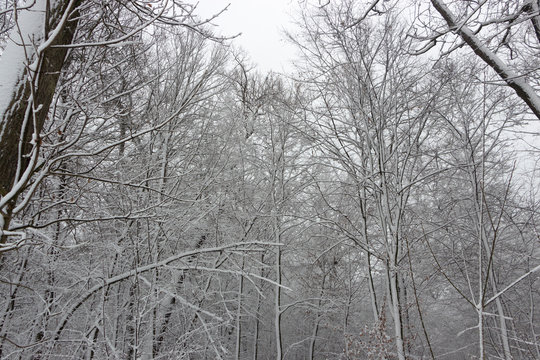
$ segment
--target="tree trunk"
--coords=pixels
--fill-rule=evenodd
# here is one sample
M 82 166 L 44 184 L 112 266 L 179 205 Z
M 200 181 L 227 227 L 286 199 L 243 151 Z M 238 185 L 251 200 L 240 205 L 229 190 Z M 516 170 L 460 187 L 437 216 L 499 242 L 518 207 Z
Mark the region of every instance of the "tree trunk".
M 238 360 L 240 359 L 241 347 L 242 327 L 241 318 L 242 309 L 241 311 L 242 305 L 242 299 L 244 288 L 244 276 L 242 275 L 239 280 L 239 285 L 237 301 L 238 306 L 237 311 L 236 324 L 236 328 L 235 359 Z M 242 272 L 244 272 L 245 262 L 245 258 L 242 261 Z
M 12 42 L 7 46 L 0 60 L 0 74 L 7 88 L 3 102 L 0 102 L 0 174 L 0 194 L 2 198 L 0 225 L 2 230 L 8 230 L 18 196 L 28 182 L 36 165 L 40 144 L 40 133 L 43 127 L 67 53 L 68 48 L 53 46 L 71 44 L 79 21 L 78 7 L 83 0 L 64 0 L 55 2 L 55 7 L 47 10 L 48 0 L 37 0 L 31 10 L 22 12 L 14 29 L 10 35 L 12 41 L 26 43 L 25 48 Z M 50 39 L 47 34 L 43 34 L 43 28 L 52 30 Z M 0 243 L 6 243 L 8 235 L 2 234 Z M 4 72 L 12 72 L 12 74 L 4 76 Z M 73 19 L 67 22 L 68 14 Z M 33 43 L 28 45 L 31 38 Z

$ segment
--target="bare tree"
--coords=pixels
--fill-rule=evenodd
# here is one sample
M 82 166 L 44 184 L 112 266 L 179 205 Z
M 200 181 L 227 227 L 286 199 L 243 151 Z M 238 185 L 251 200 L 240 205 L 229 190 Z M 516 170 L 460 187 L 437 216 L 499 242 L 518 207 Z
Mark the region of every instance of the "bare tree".
M 381 20 L 355 22 L 366 10 L 358 8 L 356 2 L 344 1 L 334 5 L 327 5 L 304 17 L 304 41 L 298 44 L 305 54 L 309 65 L 305 80 L 311 84 L 313 90 L 312 113 L 313 140 L 318 142 L 328 158 L 328 166 L 337 167 L 336 175 L 344 184 L 348 183 L 357 205 L 353 213 L 340 211 L 337 203 L 328 202 L 329 207 L 340 214 L 341 220 L 335 224 L 366 253 L 366 270 L 374 317 L 377 322 L 382 311 L 376 299 L 376 293 L 371 275 L 373 269 L 372 258 L 376 258 L 379 265 L 384 268 L 385 287 L 381 292 L 387 299 L 394 326 L 393 332 L 397 357 L 404 360 L 407 355 L 405 334 L 406 328 L 402 259 L 406 256 L 404 252 L 408 223 L 411 219 L 409 205 L 411 191 L 433 175 L 428 170 L 429 159 L 422 150 L 433 121 L 430 115 L 432 105 L 439 93 L 440 87 L 411 63 L 407 51 L 407 41 L 397 19 L 390 8 Z
M 535 116 L 540 119 L 540 98 L 535 88 L 538 84 L 538 46 L 540 42 L 540 24 L 539 5 L 536 0 L 517 1 L 511 3 L 497 0 L 474 3 L 462 1 L 452 2 L 450 6 L 441 0 L 432 0 L 431 4 L 444 20 L 446 26 L 438 26 L 432 18 L 426 25 L 433 29 L 431 34 L 425 34 L 419 38 L 428 38 L 419 52 L 424 52 L 431 48 L 437 43 L 449 38 L 449 33 L 454 33 L 460 38 L 457 44 L 453 41 L 443 50 L 446 54 L 466 45 L 480 58 L 524 101 Z M 418 37 L 416 32 L 413 37 Z
M 26 207 L 50 165 L 50 161 L 42 156 L 43 147 L 52 145 L 44 143 L 44 127 L 54 127 L 50 122 L 49 111 L 57 89 L 57 84 L 61 75 L 66 80 L 70 79 L 65 67 L 68 51 L 71 57 L 67 61 L 71 64 L 76 63 L 79 67 L 76 71 L 85 76 L 95 58 L 114 51 L 110 47 L 129 45 L 140 40 L 141 31 L 152 25 L 185 26 L 207 37 L 212 37 L 203 27 L 204 21 L 198 21 L 193 15 L 194 5 L 166 1 L 157 7 L 145 6 L 136 2 L 123 3 L 114 1 L 108 4 L 97 1 L 53 1 L 40 0 L 26 6 L 17 7 L 18 2 L 14 2 L 11 10 L 16 25 L 11 30 L 6 47 L 1 56 L 2 99 L 0 106 L 1 131 L 0 136 L 0 170 L 6 175 L 1 178 L 0 191 L 2 197 L 0 203 L 3 252 L 15 249 L 25 241 L 26 233 L 13 231 L 10 226 L 12 219 Z M 119 94 L 104 101 L 110 103 L 123 95 Z M 132 134 L 129 138 L 120 140 L 119 145 L 138 135 Z M 133 90 L 125 88 L 123 94 Z M 14 241 L 6 244 L 10 236 Z M 58 132 L 63 131 L 59 123 Z M 74 54 L 83 56 L 77 59 Z M 70 111 L 80 112 L 79 108 Z M 99 72 L 92 77 L 100 76 Z M 88 49 L 78 51 L 73 49 Z M 24 193 L 24 199 L 19 197 Z

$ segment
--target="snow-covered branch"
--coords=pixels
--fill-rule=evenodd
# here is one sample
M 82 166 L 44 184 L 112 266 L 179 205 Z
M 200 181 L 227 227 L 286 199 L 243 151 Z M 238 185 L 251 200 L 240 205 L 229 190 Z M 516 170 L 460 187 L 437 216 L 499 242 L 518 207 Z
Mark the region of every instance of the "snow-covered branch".
M 532 86 L 526 82 L 523 78 L 516 73 L 506 64 L 492 51 L 479 40 L 472 30 L 467 27 L 465 23 L 460 23 L 455 17 L 450 10 L 442 0 L 431 0 L 432 4 L 445 20 L 451 30 L 456 32 L 471 49 L 488 65 L 493 68 L 498 75 L 504 80 L 529 107 L 539 120 L 540 118 L 540 98 Z

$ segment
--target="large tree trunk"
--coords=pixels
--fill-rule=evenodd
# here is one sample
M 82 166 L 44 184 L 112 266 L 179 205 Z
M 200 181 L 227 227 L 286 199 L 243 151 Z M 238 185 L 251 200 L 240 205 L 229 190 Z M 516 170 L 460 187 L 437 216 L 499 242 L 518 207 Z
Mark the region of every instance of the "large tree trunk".
M 28 182 L 36 165 L 40 144 L 39 136 L 48 113 L 49 108 L 55 92 L 60 73 L 64 64 L 68 48 L 54 46 L 71 44 L 78 24 L 79 15 L 77 7 L 83 0 L 61 0 L 55 1 L 37 0 L 30 10 L 21 10 L 17 18 L 17 24 L 10 35 L 10 41 L 0 59 L 0 76 L 3 80 L 0 108 L 0 175 L 0 194 L 2 198 L 0 202 L 0 227 L 4 230 L 8 230 L 16 200 Z M 7 235 L 2 233 L 0 243 L 7 242 Z

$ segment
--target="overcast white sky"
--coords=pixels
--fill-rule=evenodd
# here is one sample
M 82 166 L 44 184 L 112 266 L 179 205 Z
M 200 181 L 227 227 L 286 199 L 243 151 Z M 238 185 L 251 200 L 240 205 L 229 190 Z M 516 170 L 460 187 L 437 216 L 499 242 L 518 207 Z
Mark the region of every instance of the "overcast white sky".
M 294 48 L 283 39 L 282 29 L 290 28 L 291 16 L 298 5 L 298 0 L 200 0 L 197 11 L 201 18 L 207 18 L 229 5 L 228 9 L 211 23 L 217 25 L 216 32 L 228 36 L 243 33 L 232 42 L 242 47 L 248 54 L 253 62 L 258 64 L 259 69 L 264 71 L 271 70 L 278 72 L 285 70 L 293 57 L 295 52 Z

